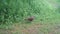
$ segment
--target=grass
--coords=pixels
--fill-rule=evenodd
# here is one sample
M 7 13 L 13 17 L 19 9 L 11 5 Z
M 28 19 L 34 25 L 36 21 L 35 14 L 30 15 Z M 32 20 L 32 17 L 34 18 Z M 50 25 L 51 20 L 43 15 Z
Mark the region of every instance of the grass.
M 58 1 L 57 0 L 54 0 L 52 1 L 52 0 L 30 0 L 28 3 L 27 0 L 18 0 L 18 2 L 20 2 L 19 6 L 20 8 L 19 8 L 19 11 L 17 11 L 19 13 L 17 14 L 20 17 L 16 18 L 17 19 L 17 21 L 19 20 L 20 22 L 19 23 L 17 22 L 17 23 L 12 23 L 9 21 L 10 23 L 7 23 L 3 25 L 3 24 L 0 25 L 0 29 L 1 29 L 1 31 L 0 34 L 60 34 L 60 31 L 59 30 L 60 30 L 60 13 L 59 13 L 59 8 L 58 8 L 59 6 L 58 6 Z M 31 22 L 31 23 L 26 23 L 28 21 L 24 20 L 24 18 L 27 18 L 28 16 L 35 16 L 35 18 L 34 21 Z M 14 7 L 12 7 L 14 10 L 13 11 L 16 10 L 14 8 L 16 8 L 16 6 L 12 4 L 10 4 L 10 6 L 14 6 Z M 7 31 L 7 32 L 3 33 L 4 31 Z M 12 12 L 12 15 L 14 12 Z M 11 18 L 11 21 L 13 18 Z M 12 2 L 12 0 L 10 2 Z M 56 7 L 55 5 L 57 5 Z M 20 20 L 22 20 L 21 22 Z M 14 3 L 14 2 L 13 2 Z M 17 8 L 18 8 L 18 7 Z M 18 9 L 17 9 L 18 10 Z

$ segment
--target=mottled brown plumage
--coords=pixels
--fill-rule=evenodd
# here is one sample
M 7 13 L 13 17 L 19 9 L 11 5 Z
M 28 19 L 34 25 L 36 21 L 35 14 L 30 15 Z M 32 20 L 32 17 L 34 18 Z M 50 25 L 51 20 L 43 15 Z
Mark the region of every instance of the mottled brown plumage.
M 29 21 L 33 21 L 34 19 L 33 15 L 32 17 L 28 17 L 27 20 Z
M 27 19 L 30 21 L 34 21 L 32 20 L 35 18 L 31 17 Z

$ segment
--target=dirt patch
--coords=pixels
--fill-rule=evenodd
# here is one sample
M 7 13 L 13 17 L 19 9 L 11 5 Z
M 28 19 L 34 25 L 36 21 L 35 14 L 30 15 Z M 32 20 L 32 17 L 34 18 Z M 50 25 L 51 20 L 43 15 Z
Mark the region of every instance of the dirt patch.
M 5 29 L 0 29 L 0 34 L 11 34 L 13 33 L 9 30 Z
M 49 31 L 49 34 L 60 34 L 60 25 L 56 25 L 53 27 L 53 31 L 52 29 L 50 33 Z
M 34 25 L 29 27 L 29 28 L 22 30 L 22 34 L 27 34 L 25 33 L 30 34 L 38 34 L 39 29 L 38 31 L 38 29 L 43 25 L 37 24 Z
M 5 29 L 0 29 L 0 34 L 15 34 L 15 33 L 18 34 L 60 34 L 60 26 L 58 25 L 52 26 L 51 28 L 51 25 L 47 24 L 33 24 L 28 26 L 25 24 L 22 25 L 16 24 L 12 26 L 14 26 L 15 27 L 11 30 Z M 49 32 L 47 31 L 50 30 Z M 49 30 L 46 30 L 47 29 Z M 16 33 L 16 32 L 17 32 L 18 33 Z
M 20 25 L 16 24 L 14 25 L 14 29 L 10 31 L 13 33 L 16 32 L 20 34 L 38 34 L 40 26 L 41 28 L 42 26 L 42 24 L 36 24 L 28 25 L 24 24 Z

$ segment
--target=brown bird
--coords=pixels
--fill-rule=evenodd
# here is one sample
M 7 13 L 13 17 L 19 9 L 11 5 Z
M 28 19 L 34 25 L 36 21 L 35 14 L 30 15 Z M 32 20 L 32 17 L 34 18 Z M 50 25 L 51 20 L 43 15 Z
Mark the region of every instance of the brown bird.
M 34 16 L 30 16 L 32 17 L 29 17 L 25 20 L 32 21 L 34 20 Z

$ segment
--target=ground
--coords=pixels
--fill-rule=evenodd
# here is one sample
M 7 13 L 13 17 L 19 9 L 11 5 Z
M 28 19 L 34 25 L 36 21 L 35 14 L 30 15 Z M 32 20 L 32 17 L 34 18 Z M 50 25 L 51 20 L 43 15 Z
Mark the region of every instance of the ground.
M 39 22 L 39 23 L 32 22 L 31 24 L 22 24 L 18 23 L 11 25 L 14 27 L 11 29 L 0 29 L 0 34 L 60 34 L 60 23 L 58 23 L 58 22 L 54 24 L 54 23 L 51 22 L 43 24 L 43 22 Z

